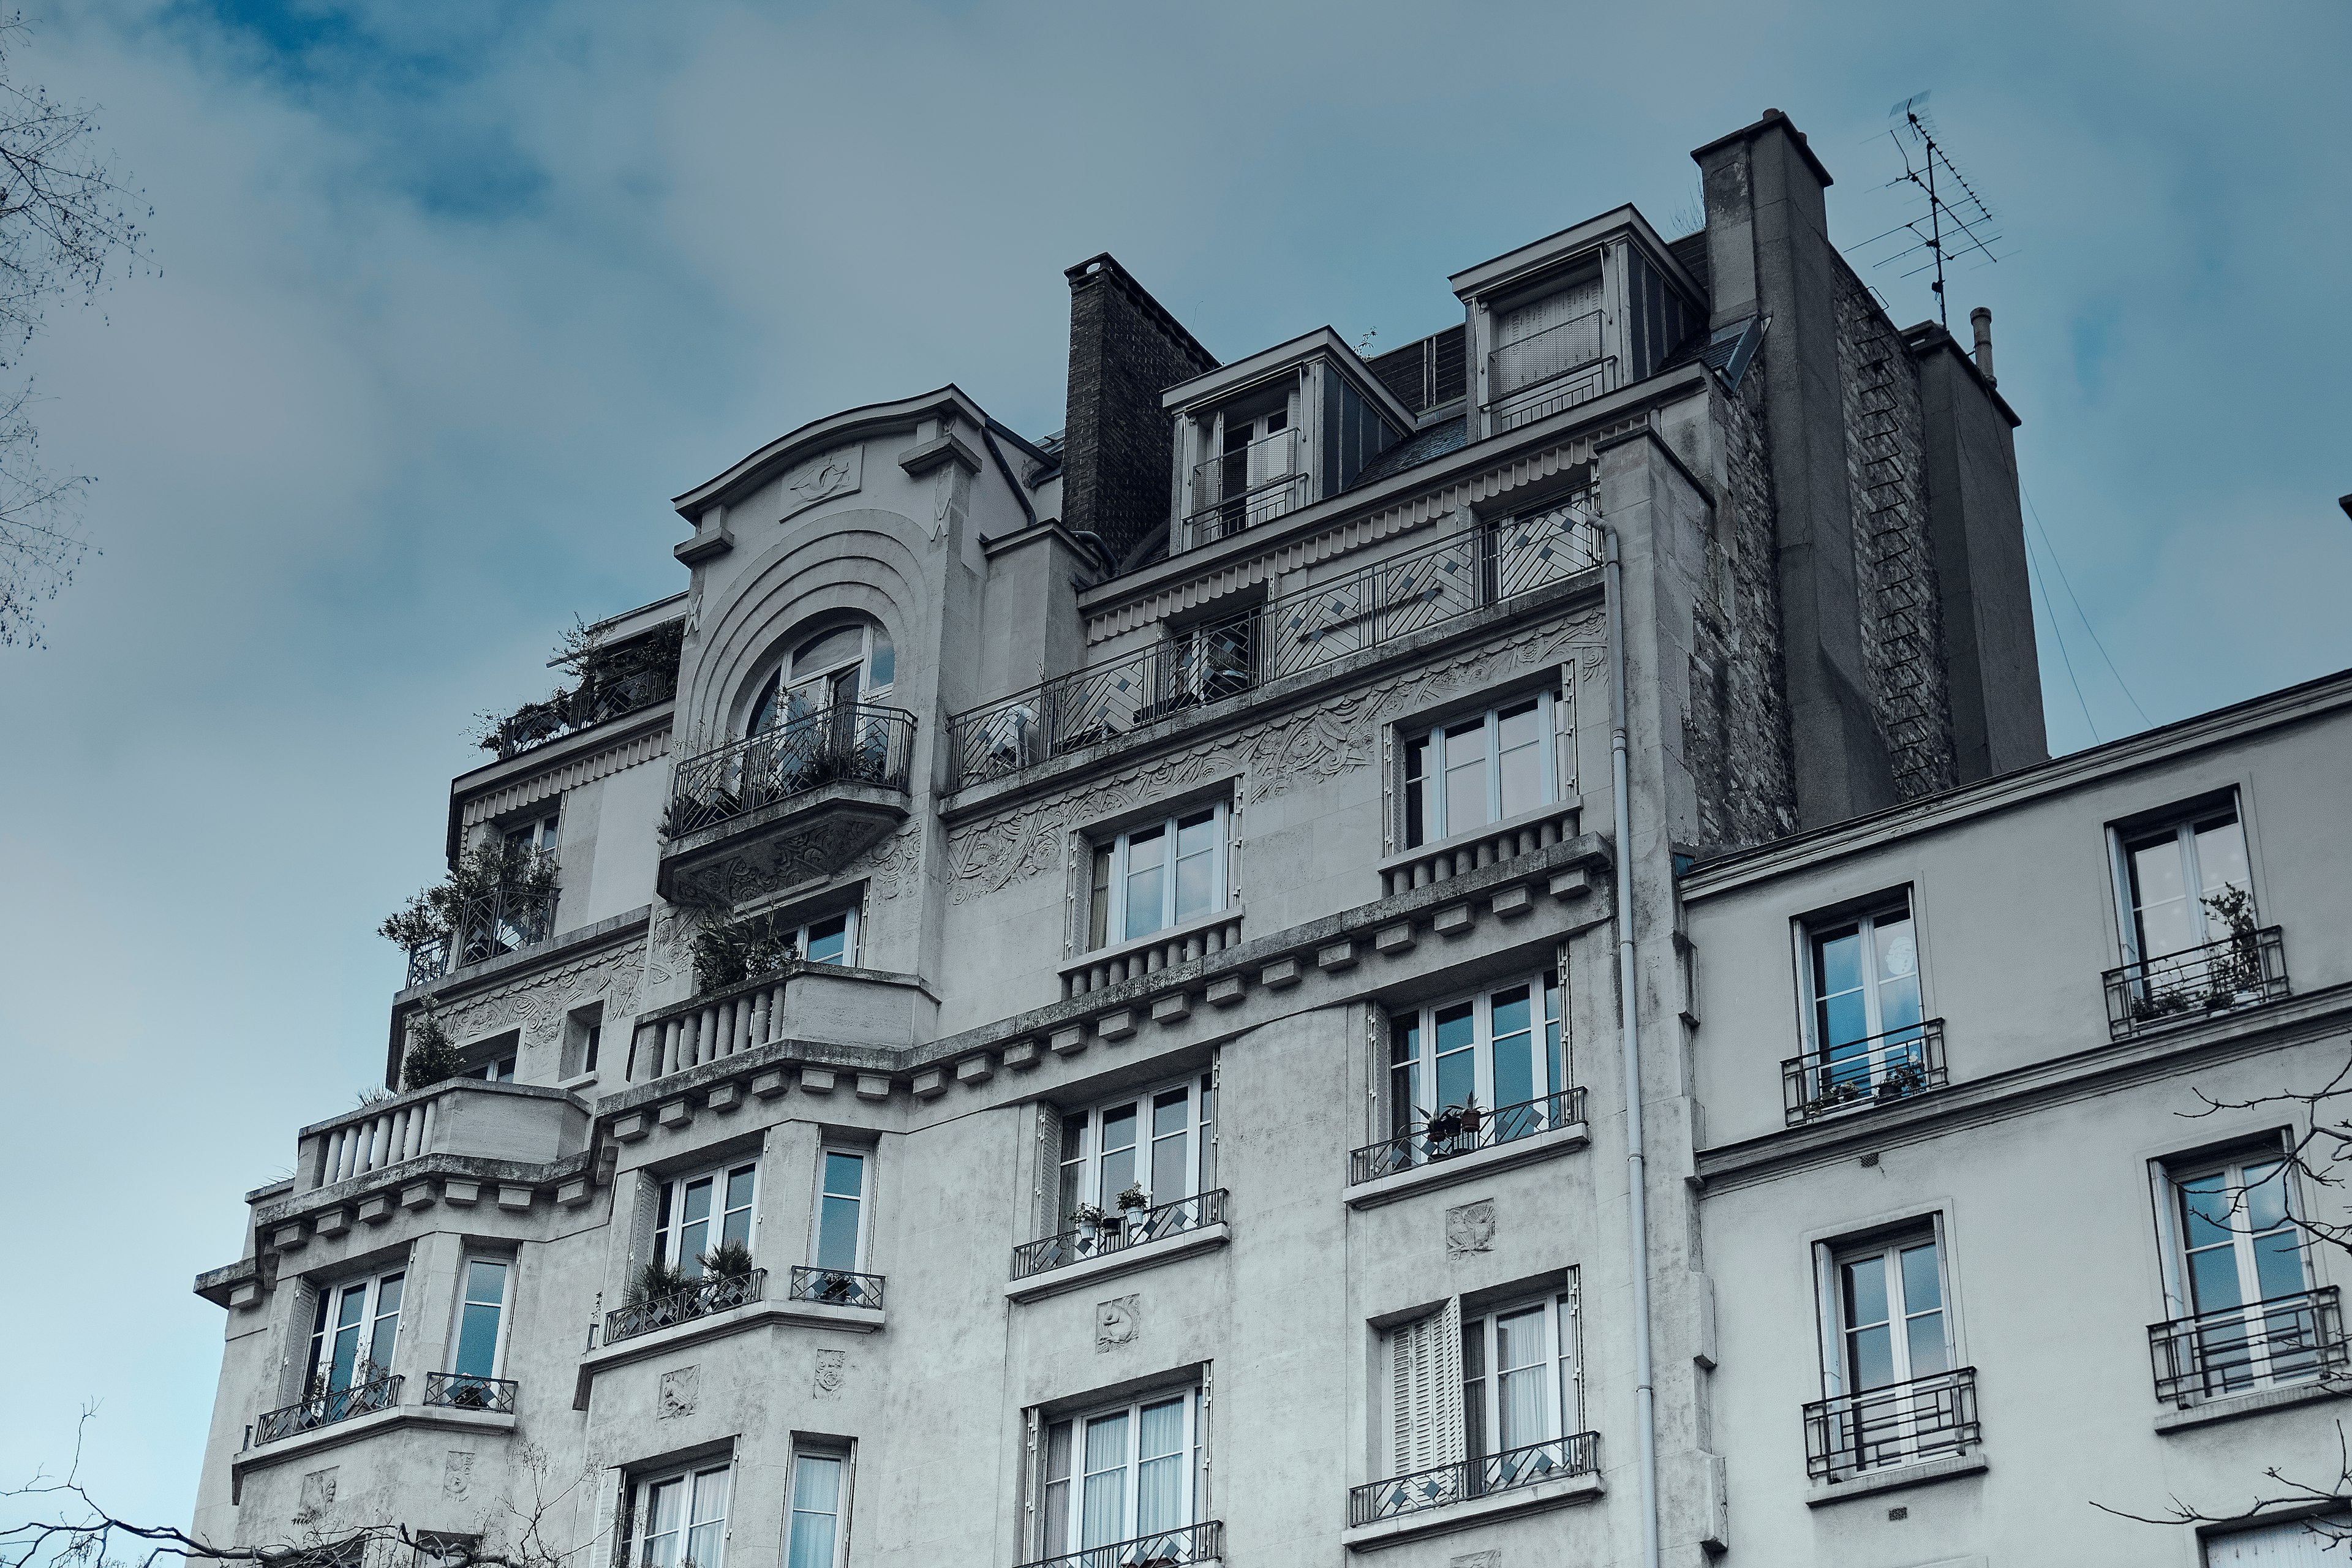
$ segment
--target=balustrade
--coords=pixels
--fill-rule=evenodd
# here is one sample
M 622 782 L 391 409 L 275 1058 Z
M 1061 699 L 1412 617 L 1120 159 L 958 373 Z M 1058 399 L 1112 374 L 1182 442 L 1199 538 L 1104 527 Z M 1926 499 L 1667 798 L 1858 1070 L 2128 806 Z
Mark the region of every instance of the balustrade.
M 322 1186 L 356 1177 L 425 1153 L 431 1146 L 436 1099 L 430 1098 L 404 1103 L 394 1103 L 362 1120 L 331 1129 L 324 1136 L 320 1166 L 314 1185 Z
M 1090 994 L 1126 980 L 1159 971 L 1238 945 L 1241 941 L 1242 913 L 1236 909 L 1220 917 L 1119 945 L 1085 957 L 1062 968 L 1064 998 Z
M 637 1023 L 626 1074 L 629 1083 L 642 1083 L 761 1046 L 780 1037 L 786 980 L 779 974 L 751 980 L 654 1015 Z
M 1980 1428 L 1977 1413 L 1976 1368 L 1965 1367 L 1833 1397 L 1804 1405 L 1809 1475 L 1817 1479 L 1843 1479 L 1867 1469 L 1961 1453 L 1980 1440 Z
M 1440 844 L 1421 846 L 1381 863 L 1382 897 L 1391 897 L 1475 871 L 1502 861 L 1549 848 L 1576 835 L 1580 817 L 1576 805 L 1563 804 L 1473 833 L 1455 836 Z

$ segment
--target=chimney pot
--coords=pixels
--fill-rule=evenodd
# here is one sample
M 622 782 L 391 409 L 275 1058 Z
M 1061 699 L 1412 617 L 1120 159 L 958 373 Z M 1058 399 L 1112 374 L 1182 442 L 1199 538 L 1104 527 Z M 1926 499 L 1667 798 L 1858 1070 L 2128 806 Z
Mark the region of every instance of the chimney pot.
M 1988 384 L 1996 384 L 1991 342 L 1991 312 L 1988 307 L 1979 306 L 1971 310 L 1970 317 L 1974 339 L 1974 356 L 1977 365 Z

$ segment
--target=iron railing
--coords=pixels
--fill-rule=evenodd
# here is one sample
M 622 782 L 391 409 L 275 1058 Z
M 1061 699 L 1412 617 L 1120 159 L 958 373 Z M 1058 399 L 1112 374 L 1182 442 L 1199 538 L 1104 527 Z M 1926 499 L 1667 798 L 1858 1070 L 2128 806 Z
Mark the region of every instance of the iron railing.
M 1021 1568 L 1181 1568 L 1222 1558 L 1222 1521 L 1210 1521 L 1164 1531 L 1122 1542 L 1101 1544 L 1023 1564 Z
M 2291 994 L 2284 958 L 2282 928 L 2273 926 L 2234 933 L 2217 942 L 2107 971 L 2103 977 L 2112 1038 L 2124 1038 L 2143 1028 L 2202 1014 L 2217 1013 L 2283 999 Z
M 1490 353 L 1490 397 L 1501 398 L 1599 363 L 1605 357 L 1602 311 L 1597 310 L 1497 346 Z
M 1598 398 L 1608 391 L 1615 361 L 1612 357 L 1552 383 L 1549 391 L 1528 402 L 1498 410 L 1496 416 L 1496 434 L 1504 434 L 1577 405 Z
M 1407 1125 L 1388 1139 L 1350 1152 L 1349 1182 L 1358 1184 L 1420 1165 L 1441 1161 L 1583 1121 L 1585 1089 L 1573 1087 L 1549 1096 L 1490 1110 L 1473 1105 L 1444 1109 L 1433 1116 Z
M 562 692 L 548 701 L 527 704 L 497 721 L 480 740 L 481 748 L 493 752 L 500 761 L 508 760 L 547 742 L 670 700 L 676 693 L 677 675 L 677 652 L 672 647 L 667 659 Z
M 884 1302 L 885 1277 L 809 1266 L 794 1266 L 790 1272 L 789 1295 L 792 1300 L 834 1305 L 882 1309 Z
M 1598 1473 L 1600 1466 L 1600 1434 L 1586 1432 L 1482 1456 L 1478 1456 L 1354 1488 L 1349 1496 L 1349 1524 L 1359 1527 L 1400 1515 L 1444 1507 L 1490 1494 L 1581 1474 Z
M 1601 532 L 1588 498 L 1449 534 L 1429 545 L 1376 561 L 1347 575 L 1272 598 L 1252 610 L 1046 682 L 950 719 L 950 743 L 957 787 L 1003 775 L 1133 731 L 1175 712 L 1237 697 L 1270 680 L 1307 671 L 1599 566 Z
M 1809 1476 L 1816 1480 L 1843 1479 L 1864 1470 L 1961 1453 L 1979 1441 L 1975 1367 L 1964 1367 L 1806 1405 L 1803 1409 Z
M 430 1372 L 427 1375 L 424 1403 L 427 1405 L 507 1415 L 514 1415 L 519 1386 L 518 1381 L 446 1372 Z
M 1785 1120 L 1792 1126 L 1815 1117 L 1869 1105 L 1883 1104 L 1945 1086 L 1948 1079 L 1944 1050 L 1944 1021 L 1939 1018 L 1834 1046 L 1828 1052 L 1810 1051 L 1782 1061 Z
M 2151 1325 L 2148 1330 L 2157 1398 L 2184 1408 L 2200 1401 L 2343 1374 L 2352 1355 L 2345 1340 L 2337 1288 L 2330 1286 Z
M 767 1270 L 759 1268 L 739 1275 L 707 1274 L 680 1290 L 627 1304 L 606 1314 L 603 1342 L 608 1345 L 659 1329 L 673 1326 L 763 1300 Z
M 254 1427 L 254 1442 L 262 1445 L 361 1415 L 394 1408 L 399 1404 L 403 1377 L 397 1374 L 383 1373 L 341 1388 L 320 1391 L 294 1405 L 260 1415 Z
M 827 784 L 847 783 L 907 791 L 916 719 L 905 710 L 866 703 L 838 703 L 830 709 L 794 719 L 741 741 L 684 760 L 677 767 L 664 834 L 673 839 Z
M 452 910 L 448 932 L 410 947 L 406 984 L 410 988 L 435 981 L 457 969 L 543 943 L 552 936 L 561 889 L 499 886 L 474 899 L 463 900 Z
M 1194 544 L 1209 542 L 1297 510 L 1312 500 L 1301 430 L 1284 430 L 1252 442 L 1245 448 L 1214 457 L 1193 466 L 1191 513 L 1187 520 Z M 1279 461 L 1281 472 L 1268 472 Z
M 1216 1189 L 1158 1206 L 1107 1215 L 1097 1226 L 1084 1226 L 1020 1245 L 1013 1250 L 1012 1278 L 1015 1282 L 1073 1263 L 1107 1256 L 1148 1242 L 1220 1224 L 1224 1220 L 1225 1189 Z

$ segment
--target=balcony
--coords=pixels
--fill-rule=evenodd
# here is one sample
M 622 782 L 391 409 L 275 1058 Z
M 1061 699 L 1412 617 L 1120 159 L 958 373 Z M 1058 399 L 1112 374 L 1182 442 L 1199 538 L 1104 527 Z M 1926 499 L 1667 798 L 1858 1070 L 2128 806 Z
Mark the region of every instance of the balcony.
M 1596 1492 L 1600 1466 L 1600 1435 L 1586 1432 L 1483 1456 L 1477 1456 L 1354 1488 L 1349 1493 L 1349 1526 L 1352 1533 L 1428 1510 L 1444 1509 L 1575 1478 L 1593 1478 L 1593 1487 L 1564 1490 L 1554 1500 L 1575 1500 Z M 1402 1531 L 1382 1531 L 1383 1540 L 1399 1538 Z
M 1429 545 L 1370 563 L 1352 573 L 1270 599 L 1249 612 L 1061 677 L 950 719 L 949 741 L 956 788 L 997 778 L 1133 732 L 1179 712 L 1223 703 L 1273 681 L 1306 673 L 1598 567 L 1602 543 L 1590 497 L 1448 535 Z
M 1194 465 L 1190 493 L 1194 509 L 1186 521 L 1194 547 L 1221 539 L 1302 508 L 1314 499 L 1305 462 L 1304 430 L 1284 429 L 1253 441 L 1246 447 Z
M 447 933 L 414 944 L 409 950 L 405 986 L 412 988 L 436 981 L 453 971 L 546 942 L 552 935 L 560 892 L 553 889 L 499 887 L 457 902 L 449 910 Z
M 1136 1265 L 1180 1256 L 1223 1242 L 1226 1236 L 1226 1191 L 1218 1188 L 1164 1205 L 1105 1217 L 1102 1221 L 1020 1245 L 1013 1251 L 1011 1281 L 1006 1293 L 1014 1300 L 1027 1300 L 1124 1269 L 1121 1265 Z
M 2217 942 L 2107 971 L 2103 974 L 2111 1038 L 2118 1040 L 2162 1025 L 2254 1006 L 2286 998 L 2291 992 L 2284 959 L 2282 927 L 2237 931 Z
M 2326 1287 L 2151 1325 L 2148 1331 L 2157 1398 L 2184 1410 L 2200 1403 L 2335 1378 L 2345 1373 L 2348 1361 L 2337 1288 Z
M 252 1441 L 256 1447 L 366 1414 L 393 1409 L 399 1405 L 403 1376 L 383 1373 L 338 1389 L 322 1390 L 296 1404 L 263 1414 L 254 1425 Z
M 1425 1121 L 1411 1124 L 1389 1139 L 1350 1152 L 1349 1183 L 1357 1186 L 1405 1172 L 1584 1125 L 1585 1089 L 1574 1087 L 1553 1095 L 1490 1110 L 1473 1105 L 1448 1109 Z
M 903 710 L 867 703 L 844 703 L 680 762 L 664 822 L 659 890 L 674 901 L 696 883 L 721 884 L 737 866 L 765 871 L 789 864 L 802 878 L 833 874 L 907 817 L 916 718 Z
M 684 1323 L 762 1300 L 767 1270 L 756 1268 L 745 1273 L 730 1275 L 708 1274 L 680 1290 L 625 1305 L 606 1313 L 603 1341 L 608 1346 L 658 1330 Z
M 434 1371 L 427 1374 L 424 1404 L 429 1407 L 478 1411 L 497 1415 L 513 1415 L 520 1386 L 517 1381 Z
M 1489 355 L 1489 389 L 1496 408 L 1495 433 L 1500 434 L 1601 395 L 1610 389 L 1613 362 L 1608 354 L 1602 311 L 1596 310 L 1498 346 Z
M 1023 1564 L 1021 1568 L 1182 1568 L 1216 1562 L 1222 1559 L 1222 1522 L 1212 1520 L 1125 1541 L 1097 1545 Z
M 1944 1052 L 1944 1021 L 1939 1018 L 1835 1046 L 1827 1052 L 1808 1052 L 1782 1061 L 1785 1118 L 1790 1126 L 1844 1111 L 1890 1103 L 1946 1086 L 1948 1079 Z
M 550 1163 L 585 1147 L 589 1121 L 585 1107 L 561 1089 L 461 1078 L 405 1093 L 302 1129 L 298 1147 L 298 1190 L 302 1193 L 358 1180 L 430 1155 L 447 1155 L 531 1164 Z
M 794 1266 L 790 1272 L 789 1300 L 824 1305 L 864 1308 L 878 1311 L 884 1307 L 885 1277 L 807 1266 Z
M 1804 1405 L 1808 1475 L 1816 1481 L 1847 1482 L 1869 1471 L 1962 1455 L 1980 1441 L 1974 1367 L 1965 1367 L 1852 1394 L 1835 1396 Z

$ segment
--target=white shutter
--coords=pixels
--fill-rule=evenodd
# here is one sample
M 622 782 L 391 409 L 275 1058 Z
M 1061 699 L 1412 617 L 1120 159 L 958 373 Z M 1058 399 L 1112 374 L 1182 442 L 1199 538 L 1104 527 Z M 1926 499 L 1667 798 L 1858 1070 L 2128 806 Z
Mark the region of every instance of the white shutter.
M 1459 1298 L 1450 1298 L 1441 1310 L 1391 1331 L 1393 1475 L 1402 1475 L 1460 1460 L 1465 1455 L 1461 1353 L 1462 1327 Z
M 2328 1549 L 2333 1533 L 2312 1531 L 2299 1519 L 2210 1537 L 2205 1545 L 2205 1561 L 2210 1568 L 2323 1568 L 2338 1560 Z M 2330 1515 L 2321 1521 L 2339 1531 L 2352 1527 L 2352 1519 Z
M 640 1171 L 635 1177 L 635 1193 L 629 1253 L 623 1281 L 625 1293 L 639 1269 L 652 1259 L 654 1232 L 658 1212 L 659 1183 L 648 1173 Z
M 1586 281 L 1554 292 L 1504 312 L 1496 334 L 1497 346 L 1506 346 L 1601 308 L 1601 280 L 1597 275 Z

